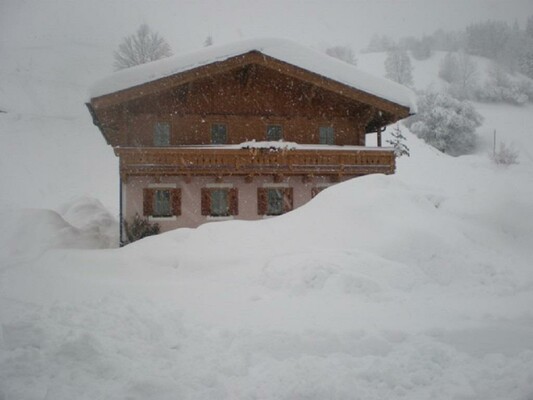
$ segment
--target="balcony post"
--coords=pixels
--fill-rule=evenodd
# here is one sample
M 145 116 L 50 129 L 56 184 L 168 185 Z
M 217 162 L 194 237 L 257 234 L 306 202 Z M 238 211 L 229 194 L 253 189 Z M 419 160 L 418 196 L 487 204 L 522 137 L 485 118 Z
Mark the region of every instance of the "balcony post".
M 386 128 L 384 127 L 378 127 L 377 130 L 377 145 L 378 147 L 382 147 L 382 132 L 384 132 Z

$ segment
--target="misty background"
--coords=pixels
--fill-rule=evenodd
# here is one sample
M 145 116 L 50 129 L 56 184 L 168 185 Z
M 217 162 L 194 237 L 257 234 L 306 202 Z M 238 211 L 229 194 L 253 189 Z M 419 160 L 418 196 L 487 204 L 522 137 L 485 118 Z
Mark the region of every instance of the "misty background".
M 141 23 L 146 23 L 166 38 L 175 53 L 185 52 L 201 47 L 207 35 L 212 35 L 215 44 L 256 37 L 278 37 L 291 39 L 302 44 L 321 47 L 338 44 L 352 47 L 358 51 L 364 48 L 374 34 L 387 35 L 392 37 L 429 35 L 438 29 L 459 30 L 472 23 L 489 20 L 500 20 L 512 24 L 516 21 L 522 28 L 528 16 L 533 13 L 533 0 L 421 0 L 283 1 L 259 1 L 231 0 L 227 1 L 115 0 L 74 1 L 70 0 L 39 0 L 35 1 L 1 0 L 0 8 L 0 52 L 13 45 L 22 46 L 58 45 L 75 42 L 89 46 L 98 46 L 108 59 L 109 71 L 112 72 L 112 54 L 124 36 L 131 34 Z

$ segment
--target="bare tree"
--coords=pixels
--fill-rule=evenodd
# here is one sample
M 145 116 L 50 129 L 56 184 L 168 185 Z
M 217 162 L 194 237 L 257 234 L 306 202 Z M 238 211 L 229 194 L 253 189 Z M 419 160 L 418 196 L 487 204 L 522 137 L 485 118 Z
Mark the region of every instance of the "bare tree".
M 137 32 L 124 38 L 117 51 L 114 52 L 114 66 L 116 70 L 128 68 L 167 57 L 172 55 L 171 49 L 168 43 L 157 32 L 153 32 L 148 25 L 142 24 L 137 30 Z
M 212 46 L 214 42 L 213 41 L 212 35 L 210 34 L 209 34 L 204 41 L 204 47 Z
M 409 86 L 413 86 L 412 67 L 409 56 L 405 50 L 400 49 L 396 49 L 388 52 L 385 61 L 386 77 L 401 84 Z
M 460 51 L 456 57 L 456 67 L 455 76 L 450 87 L 450 94 L 459 99 L 469 99 L 473 97 L 473 92 L 476 86 L 479 73 L 476 62 L 473 58 L 463 51 Z
M 357 65 L 357 60 L 353 51 L 350 47 L 344 46 L 334 46 L 326 49 L 325 52 L 330 56 L 341 60 L 353 65 Z

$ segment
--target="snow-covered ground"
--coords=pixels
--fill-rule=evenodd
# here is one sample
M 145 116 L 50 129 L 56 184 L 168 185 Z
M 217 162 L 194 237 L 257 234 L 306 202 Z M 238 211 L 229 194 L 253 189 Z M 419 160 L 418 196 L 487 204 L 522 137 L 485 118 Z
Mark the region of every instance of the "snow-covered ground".
M 369 176 L 342 183 L 324 191 L 304 207 L 280 217 L 255 222 L 233 221 L 206 224 L 195 230 L 183 229 L 146 239 L 121 249 L 110 249 L 117 198 L 117 162 L 84 109 L 85 89 L 104 69 L 100 58 L 88 56 L 79 72 L 39 55 L 42 49 L 3 49 L 10 62 L 0 67 L 0 108 L 8 113 L 0 113 L 0 215 L 4 228 L 0 235 L 0 399 L 404 399 L 532 399 L 533 393 L 533 160 L 529 144 L 533 123 L 533 106 L 476 105 L 484 117 L 478 154 L 453 158 L 432 149 L 405 130 L 412 157 L 399 159 L 396 176 Z M 496 167 L 488 158 L 493 131 L 520 150 L 520 165 Z M 433 59 L 415 64 L 415 82 L 425 87 L 439 64 Z M 384 55 L 360 55 L 358 65 L 375 73 L 380 70 Z M 82 52 L 75 46 L 68 51 Z

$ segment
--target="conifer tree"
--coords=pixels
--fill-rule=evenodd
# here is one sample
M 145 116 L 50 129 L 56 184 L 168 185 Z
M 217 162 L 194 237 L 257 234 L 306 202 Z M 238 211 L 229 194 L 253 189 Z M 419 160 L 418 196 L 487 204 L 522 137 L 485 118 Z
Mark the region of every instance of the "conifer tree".
M 395 154 L 398 158 L 404 155 L 410 157 L 410 150 L 405 143 L 406 139 L 403 135 L 400 128 L 399 124 L 397 124 L 391 133 L 392 138 L 387 140 L 386 142 L 391 145 L 394 149 Z

